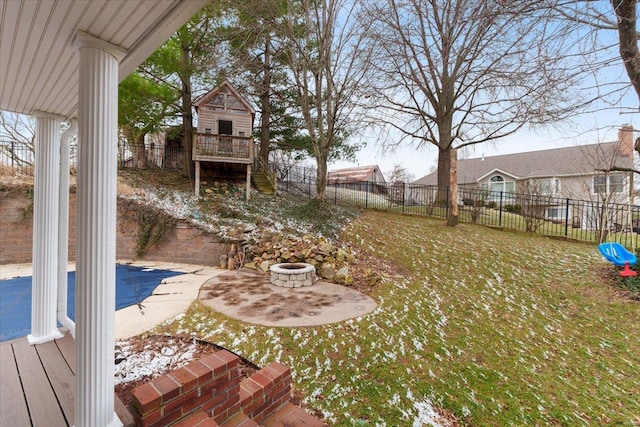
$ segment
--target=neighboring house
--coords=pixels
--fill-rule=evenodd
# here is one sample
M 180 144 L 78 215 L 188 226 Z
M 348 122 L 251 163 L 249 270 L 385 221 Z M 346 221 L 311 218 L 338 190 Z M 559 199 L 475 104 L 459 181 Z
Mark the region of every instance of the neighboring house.
M 549 196 L 555 198 L 568 198 L 589 201 L 595 206 L 600 202 L 633 204 L 633 173 L 624 171 L 611 171 L 615 168 L 634 169 L 634 149 L 633 126 L 625 125 L 618 131 L 618 141 L 497 156 L 458 160 L 458 183 L 461 189 L 461 201 L 468 203 L 464 198 L 464 188 L 473 188 L 487 191 L 486 201 L 496 201 L 500 198 L 504 204 L 516 203 L 514 193 L 535 196 Z M 593 224 L 597 215 L 587 207 L 580 212 L 567 212 L 566 205 L 561 204 L 559 199 L 556 204 L 550 200 L 538 206 L 539 215 L 546 219 L 561 221 L 570 217 L 574 227 L 596 228 L 598 224 Z M 437 171 L 417 180 L 413 184 L 437 185 Z
M 247 179 L 247 196 L 249 192 L 251 171 L 254 155 L 254 150 L 252 134 L 255 111 L 250 104 L 227 80 L 219 86 L 202 96 L 193 103 L 198 115 L 197 131 L 193 146 L 193 159 L 196 165 L 196 194 L 199 194 L 200 172 L 201 162 L 206 162 L 214 166 L 222 167 L 229 170 L 246 169 Z
M 327 177 L 327 185 L 332 186 L 338 186 L 341 188 L 345 188 L 362 191 L 367 191 L 373 193 L 386 193 L 386 180 L 377 165 L 347 168 L 333 170 L 328 172 Z

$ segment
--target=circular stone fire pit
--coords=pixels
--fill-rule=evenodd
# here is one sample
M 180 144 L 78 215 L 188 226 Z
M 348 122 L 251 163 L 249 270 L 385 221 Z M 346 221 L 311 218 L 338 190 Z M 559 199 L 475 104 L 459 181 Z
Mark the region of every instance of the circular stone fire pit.
M 272 285 L 291 288 L 307 286 L 313 285 L 316 279 L 315 268 L 313 265 L 306 263 L 279 263 L 270 267 L 270 281 Z

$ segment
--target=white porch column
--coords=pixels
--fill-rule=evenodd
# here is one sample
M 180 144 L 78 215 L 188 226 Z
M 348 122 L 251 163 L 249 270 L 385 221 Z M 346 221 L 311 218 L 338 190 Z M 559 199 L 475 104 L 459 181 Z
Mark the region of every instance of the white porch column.
M 79 72 L 77 210 L 76 289 L 76 368 L 75 423 L 76 427 L 100 427 L 122 425 L 114 413 L 114 349 L 116 226 L 117 127 L 118 65 L 125 51 L 118 47 L 80 31 L 75 39 L 79 52 Z
M 60 150 L 59 196 L 58 246 L 57 311 L 57 319 L 61 325 L 68 328 L 70 333 L 75 337 L 75 323 L 68 317 L 67 308 L 68 284 L 68 244 L 69 240 L 68 236 L 69 216 L 69 178 L 70 142 L 77 133 L 77 120 L 72 120 L 69 127 L 61 137 Z
M 62 336 L 57 327 L 56 307 L 57 303 L 58 217 L 59 200 L 58 202 L 59 181 L 60 137 L 62 117 L 42 112 L 33 112 L 36 117 L 34 198 L 33 213 L 33 265 L 32 290 L 31 334 L 27 336 L 29 344 L 35 344 L 47 342 Z

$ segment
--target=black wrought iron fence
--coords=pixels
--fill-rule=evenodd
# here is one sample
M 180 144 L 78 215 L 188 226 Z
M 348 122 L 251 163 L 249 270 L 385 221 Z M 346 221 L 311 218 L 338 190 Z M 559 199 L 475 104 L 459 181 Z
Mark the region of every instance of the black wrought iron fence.
M 181 147 L 170 147 L 158 146 L 151 144 L 138 145 L 120 142 L 118 144 L 118 168 L 138 168 L 157 167 L 176 170 L 181 169 L 183 160 L 183 151 Z M 20 143 L 0 143 L 0 165 L 14 169 L 19 172 L 24 173 L 32 173 L 35 161 L 35 156 L 33 148 Z M 75 150 L 71 150 L 70 164 L 75 165 Z
M 553 197 L 545 195 L 487 191 L 475 188 L 458 188 L 459 222 L 480 224 L 487 226 L 590 242 L 617 241 L 628 247 L 640 248 L 640 206 L 614 202 L 609 200 L 582 200 Z M 403 183 L 385 184 L 370 182 L 334 182 L 327 185 L 326 200 L 334 204 L 417 215 L 447 218 L 448 212 L 449 191 L 438 187 Z M 278 184 L 280 190 L 308 197 L 315 197 L 315 183 L 307 180 L 296 181 L 291 179 Z
M 476 188 L 460 187 L 458 191 L 459 222 L 472 223 L 591 242 L 616 241 L 627 247 L 640 248 L 640 206 L 622 203 L 604 199 L 586 200 L 553 197 L 545 195 L 487 191 Z M 379 183 L 367 181 L 329 181 L 326 191 L 326 201 L 341 205 L 419 215 L 446 218 L 448 214 L 449 190 L 432 186 L 403 183 Z M 120 143 L 118 147 L 118 168 L 135 168 L 158 167 L 168 169 L 180 169 L 183 161 L 183 150 L 179 147 L 165 147 L 152 144 L 138 145 Z M 268 166 L 278 181 L 277 190 L 315 199 L 317 171 L 314 167 L 292 165 L 284 166 L 273 163 Z M 30 147 L 19 144 L 0 144 L 0 165 L 28 173 L 33 172 L 34 152 Z
M 24 144 L 10 141 L 0 143 L 0 165 L 13 169 L 20 173 L 32 173 L 35 160 L 33 148 Z
M 182 168 L 183 158 L 183 150 L 181 147 L 171 146 L 166 147 L 153 144 L 132 144 L 124 142 L 119 142 L 118 147 L 118 168 L 140 168 L 157 167 L 165 169 L 178 170 Z

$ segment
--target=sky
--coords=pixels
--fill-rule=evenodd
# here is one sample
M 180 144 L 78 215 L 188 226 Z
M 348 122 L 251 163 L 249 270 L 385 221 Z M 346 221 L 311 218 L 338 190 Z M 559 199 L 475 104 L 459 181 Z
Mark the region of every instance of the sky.
M 628 94 L 623 101 L 624 110 L 618 108 L 596 111 L 578 116 L 570 122 L 559 124 L 556 128 L 536 129 L 524 129 L 509 137 L 496 141 L 467 147 L 459 152 L 459 158 L 473 158 L 565 147 L 603 142 L 616 141 L 618 129 L 625 124 L 631 124 L 640 129 L 640 113 L 631 113 L 627 108 L 637 106 L 634 94 Z M 416 179 L 420 178 L 432 172 L 437 164 L 438 149 L 432 145 L 420 147 L 412 146 L 407 142 L 394 150 L 384 150 L 376 141 L 375 137 L 364 138 L 367 144 L 365 148 L 356 154 L 356 162 L 337 161 L 329 164 L 329 170 L 357 166 L 378 165 L 385 176 L 389 175 L 395 164 L 399 164 Z
M 598 60 L 605 58 L 614 59 L 601 62 L 601 68 L 590 77 L 585 77 L 582 86 L 589 87 L 599 95 L 600 87 L 593 81 L 598 81 L 605 88 L 622 83 L 629 87 L 621 98 L 606 102 L 602 100 L 591 107 L 588 112 L 576 116 L 568 122 L 558 123 L 554 126 L 543 129 L 522 129 L 512 136 L 499 140 L 467 147 L 458 153 L 458 159 L 498 155 L 615 141 L 619 127 L 626 124 L 636 125 L 636 132 L 640 132 L 640 111 L 638 107 L 638 99 L 630 84 L 622 63 L 619 58 L 617 32 L 597 32 L 602 46 L 608 46 L 600 52 Z M 361 140 L 367 145 L 356 156 L 356 162 L 337 161 L 329 164 L 329 170 L 357 166 L 377 165 L 387 178 L 396 163 L 400 165 L 417 180 L 435 170 L 437 163 L 438 149 L 433 145 L 418 147 L 408 141 L 394 150 L 383 150 L 374 135 Z M 580 39 L 585 35 L 581 33 L 575 36 Z

